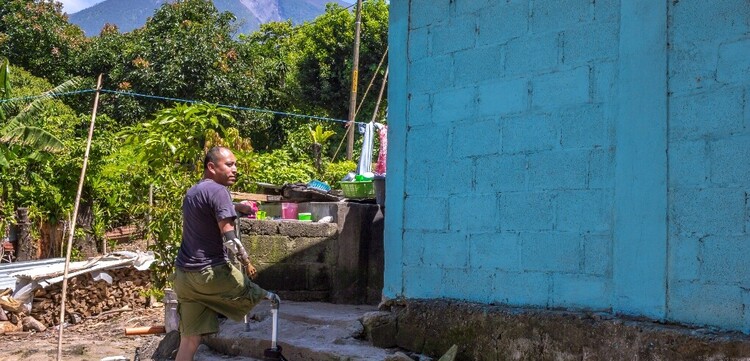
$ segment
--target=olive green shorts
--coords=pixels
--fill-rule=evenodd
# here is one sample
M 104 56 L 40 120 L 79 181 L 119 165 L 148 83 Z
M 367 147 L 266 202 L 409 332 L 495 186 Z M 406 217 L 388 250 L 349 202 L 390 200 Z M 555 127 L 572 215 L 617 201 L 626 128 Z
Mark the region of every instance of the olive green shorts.
M 237 268 L 229 264 L 222 265 L 212 266 L 199 271 L 183 271 L 178 268 L 175 273 L 174 288 L 178 301 L 178 310 L 180 317 L 180 333 L 186 336 L 219 332 L 218 313 L 236 321 L 241 321 L 246 314 L 258 303 L 264 298 L 267 292 L 255 284 Z

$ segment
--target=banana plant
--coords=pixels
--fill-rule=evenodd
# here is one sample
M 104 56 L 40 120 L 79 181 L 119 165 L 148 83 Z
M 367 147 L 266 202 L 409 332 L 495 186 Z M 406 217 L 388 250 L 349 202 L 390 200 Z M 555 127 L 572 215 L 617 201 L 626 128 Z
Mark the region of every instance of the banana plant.
M 12 117 L 7 117 L 5 112 L 10 106 L 11 95 L 10 74 L 10 67 L 7 59 L 2 59 L 0 65 L 0 169 L 9 166 L 8 159 L 15 157 L 14 148 L 19 147 L 31 150 L 33 156 L 41 152 L 58 152 L 64 149 L 64 145 L 62 141 L 47 131 L 32 124 L 39 123 L 39 114 L 43 111 L 45 102 L 59 94 L 80 87 L 84 81 L 80 78 L 74 78 L 63 83 L 37 97 L 24 107 Z
M 321 156 L 323 145 L 335 132 L 330 130 L 325 130 L 319 123 L 314 130 L 310 128 L 309 129 L 312 141 L 312 147 L 313 157 L 315 162 L 315 166 L 318 174 L 321 174 Z

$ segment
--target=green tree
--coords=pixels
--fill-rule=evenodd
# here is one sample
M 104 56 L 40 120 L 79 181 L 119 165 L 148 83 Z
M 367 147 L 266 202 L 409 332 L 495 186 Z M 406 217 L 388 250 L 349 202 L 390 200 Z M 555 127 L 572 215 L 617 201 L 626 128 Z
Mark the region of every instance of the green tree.
M 0 54 L 6 55 L 11 63 L 33 72 L 34 75 L 46 78 L 53 83 L 60 83 L 71 78 L 74 74 L 75 65 L 73 54 L 79 52 L 85 40 L 85 36 L 80 28 L 69 23 L 67 18 L 61 11 L 62 5 L 58 2 L 46 0 L 6 0 L 0 3 Z
M 295 98 L 299 100 L 300 108 L 317 113 L 324 112 L 328 115 L 340 119 L 347 119 L 352 78 L 352 52 L 354 39 L 355 15 L 336 4 L 329 4 L 325 13 L 310 23 L 300 26 L 297 47 L 299 52 L 295 63 L 297 86 Z M 384 0 L 372 0 L 363 3 L 358 85 L 360 101 L 367 85 L 372 77 L 387 47 L 388 6 Z M 371 94 L 362 109 L 373 110 L 374 98 Z M 384 67 L 379 70 L 381 77 L 384 72 Z

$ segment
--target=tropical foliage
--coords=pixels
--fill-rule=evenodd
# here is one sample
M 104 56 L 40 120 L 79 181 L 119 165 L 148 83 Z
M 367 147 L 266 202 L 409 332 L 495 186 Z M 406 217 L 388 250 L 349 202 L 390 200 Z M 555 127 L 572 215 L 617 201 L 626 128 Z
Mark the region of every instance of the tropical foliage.
M 28 207 L 37 226 L 70 218 L 92 109 L 92 93 L 75 91 L 91 89 L 98 74 L 105 74 L 95 131 L 83 193 L 82 210 L 90 215 L 76 238 L 78 251 L 86 253 L 86 245 L 103 248 L 103 233 L 112 227 L 136 223 L 149 230 L 158 259 L 155 269 L 158 283 L 166 281 L 181 233 L 180 202 L 185 190 L 201 177 L 201 157 L 210 146 L 224 145 L 234 149 L 241 175 L 234 187 L 240 191 L 256 191 L 256 182 L 283 184 L 320 179 L 336 187 L 339 180 L 357 166 L 351 161 L 336 160 L 346 129 L 338 122 L 327 122 L 319 117 L 343 119 L 347 116 L 351 81 L 354 14 L 340 5 L 329 4 L 324 15 L 311 22 L 294 26 L 290 21 L 265 24 L 255 33 L 236 35 L 233 15 L 218 12 L 210 0 L 181 0 L 163 4 L 142 28 L 123 34 L 114 26 L 105 26 L 98 36 L 88 38 L 61 13 L 61 4 L 47 0 L 7 0 L 0 3 L 0 226 L 13 220 L 14 208 Z M 364 89 L 373 77 L 382 76 L 384 68 L 377 69 L 387 45 L 388 4 L 383 0 L 365 1 L 358 89 Z M 374 94 L 363 99 L 360 92 L 358 119 L 369 119 L 374 108 Z M 154 204 L 149 208 L 149 188 L 154 190 Z M 316 117 L 293 116 L 305 113 Z

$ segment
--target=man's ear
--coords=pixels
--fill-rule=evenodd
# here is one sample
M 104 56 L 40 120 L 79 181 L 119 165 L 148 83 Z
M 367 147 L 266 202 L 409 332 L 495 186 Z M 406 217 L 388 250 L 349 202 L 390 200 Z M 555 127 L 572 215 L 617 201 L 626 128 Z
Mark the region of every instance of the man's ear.
M 213 162 L 208 162 L 206 166 L 207 171 L 212 174 L 215 174 L 215 170 L 216 166 Z

